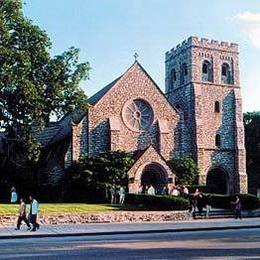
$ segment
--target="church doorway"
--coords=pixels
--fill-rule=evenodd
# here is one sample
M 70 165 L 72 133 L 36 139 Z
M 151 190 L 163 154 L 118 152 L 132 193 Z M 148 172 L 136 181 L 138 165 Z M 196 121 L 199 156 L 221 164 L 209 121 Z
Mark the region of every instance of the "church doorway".
M 158 194 L 162 194 L 163 188 L 168 185 L 168 178 L 166 173 L 163 168 L 159 165 L 154 163 L 155 164 L 150 164 L 146 166 L 145 167 L 142 173 L 141 178 L 141 184 L 143 189 L 143 193 L 145 193 L 150 185 L 152 185 L 155 189 L 155 193 Z
M 228 192 L 228 175 L 226 171 L 220 168 L 214 168 L 210 170 L 207 175 L 207 180 L 206 182 L 207 188 L 210 193 L 227 194 Z

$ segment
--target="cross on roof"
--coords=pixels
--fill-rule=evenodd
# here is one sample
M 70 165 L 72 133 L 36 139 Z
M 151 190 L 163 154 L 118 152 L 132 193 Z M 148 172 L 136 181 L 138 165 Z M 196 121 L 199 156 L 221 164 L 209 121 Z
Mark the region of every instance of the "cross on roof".
M 139 56 L 135 51 L 134 58 L 136 62 L 137 60 L 137 59 Z

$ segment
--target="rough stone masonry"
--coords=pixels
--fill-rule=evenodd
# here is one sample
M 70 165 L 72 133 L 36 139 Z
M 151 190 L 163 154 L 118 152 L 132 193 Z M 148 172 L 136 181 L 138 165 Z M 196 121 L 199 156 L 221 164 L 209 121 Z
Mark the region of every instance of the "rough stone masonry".
M 213 184 L 217 177 L 219 183 L 217 189 L 221 189 L 226 193 L 247 192 L 247 178 L 245 164 L 244 132 L 242 117 L 242 103 L 240 91 L 238 45 L 234 43 L 219 42 L 202 38 L 190 37 L 181 44 L 166 53 L 165 95 L 137 60 L 125 73 L 103 88 L 89 99 L 90 105 L 87 110 L 77 114 L 69 115 L 57 123 L 59 126 L 56 134 L 52 132 L 52 144 L 62 143 L 61 140 L 66 140 L 66 153 L 59 153 L 56 165 L 53 163 L 54 155 L 51 166 L 46 161 L 46 168 L 53 174 L 57 168 L 62 179 L 61 170 L 78 160 L 82 154 L 96 155 L 102 152 L 122 150 L 132 153 L 135 161 L 128 173 L 129 179 L 129 192 L 138 192 L 141 186 L 147 186 L 151 184 L 158 188 L 167 185 L 170 189 L 175 183 L 176 172 L 168 167 L 167 161 L 171 158 L 191 153 L 200 168 L 199 184 Z M 61 151 L 55 145 L 55 151 Z

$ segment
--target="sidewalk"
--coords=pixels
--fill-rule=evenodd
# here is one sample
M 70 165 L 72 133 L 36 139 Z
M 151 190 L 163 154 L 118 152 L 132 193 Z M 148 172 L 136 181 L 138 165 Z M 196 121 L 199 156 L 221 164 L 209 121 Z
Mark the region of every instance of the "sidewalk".
M 207 219 L 187 221 L 162 222 L 128 223 L 119 223 L 97 224 L 83 224 L 61 225 L 42 225 L 38 231 L 34 232 L 26 231 L 27 226 L 23 225 L 19 231 L 15 231 L 13 227 L 8 227 L 0 226 L 0 239 L 35 237 L 52 237 L 75 236 L 87 236 L 104 235 L 125 234 L 152 233 L 175 232 L 217 230 L 252 228 L 260 228 L 260 218 L 249 218 L 247 219 L 238 220 L 232 219 L 219 219 L 213 220 Z

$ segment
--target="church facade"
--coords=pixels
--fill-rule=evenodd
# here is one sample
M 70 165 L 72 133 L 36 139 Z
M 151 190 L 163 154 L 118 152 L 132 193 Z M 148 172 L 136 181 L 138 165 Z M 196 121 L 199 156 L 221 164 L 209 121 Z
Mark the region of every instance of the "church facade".
M 191 37 L 166 54 L 165 94 L 160 89 L 137 60 L 124 74 L 102 89 L 89 99 L 90 106 L 87 111 L 82 114 L 69 115 L 56 124 L 52 126 L 53 130 L 46 129 L 42 139 L 46 141 L 49 147 L 56 147 L 57 143 L 63 145 L 58 155 L 54 151 L 48 158 L 45 168 L 50 176 L 56 175 L 62 177 L 64 169 L 79 159 L 82 154 L 95 155 L 103 152 L 121 150 L 133 153 L 134 163 L 128 172 L 129 180 L 129 192 L 138 192 L 140 186 L 157 183 L 170 187 L 175 184 L 176 174 L 167 164 L 167 160 L 184 155 L 191 154 L 197 163 L 200 170 L 199 184 L 208 184 L 218 176 L 222 187 L 226 193 L 247 192 L 247 178 L 245 164 L 244 131 L 242 117 L 242 104 L 239 81 L 239 69 L 238 44 L 212 41 Z M 49 134 L 52 135 L 50 144 Z

